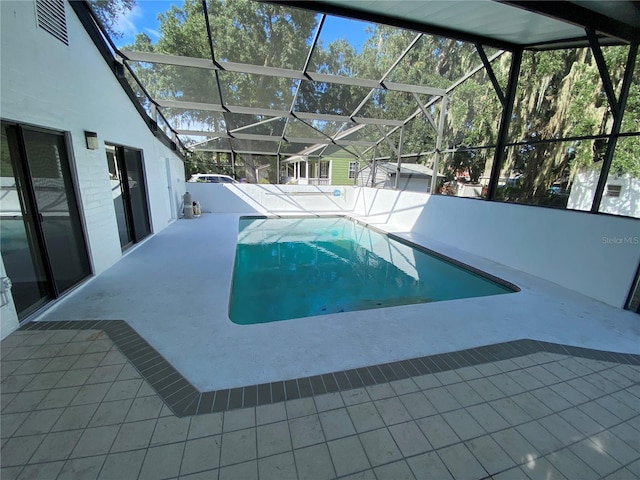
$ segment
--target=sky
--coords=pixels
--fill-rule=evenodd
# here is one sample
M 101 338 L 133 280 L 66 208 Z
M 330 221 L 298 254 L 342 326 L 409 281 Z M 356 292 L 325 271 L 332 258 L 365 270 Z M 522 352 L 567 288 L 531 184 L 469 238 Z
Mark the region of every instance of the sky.
M 133 43 L 135 36 L 139 33 L 145 32 L 154 44 L 159 37 L 159 26 L 157 18 L 158 13 L 164 13 L 174 4 L 180 7 L 183 1 L 169 0 L 137 0 L 136 6 L 118 21 L 117 29 L 123 32 L 123 38 L 116 40 L 116 45 L 120 47 Z M 362 22 L 335 17 L 327 17 L 322 30 L 321 39 L 325 45 L 339 38 L 346 38 L 360 52 L 367 37 L 365 29 L 369 24 Z

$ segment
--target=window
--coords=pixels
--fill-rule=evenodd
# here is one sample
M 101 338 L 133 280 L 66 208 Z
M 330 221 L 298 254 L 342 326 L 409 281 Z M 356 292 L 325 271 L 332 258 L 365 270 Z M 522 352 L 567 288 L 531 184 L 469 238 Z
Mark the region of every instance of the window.
M 319 178 L 329 178 L 329 161 L 320 161 L 319 163 L 320 169 L 320 173 Z
M 357 168 L 357 162 L 350 162 L 349 165 L 348 178 L 350 179 L 354 179 L 356 178 Z
M 620 197 L 622 185 L 615 185 L 607 184 L 606 188 L 606 192 L 605 195 L 609 197 Z

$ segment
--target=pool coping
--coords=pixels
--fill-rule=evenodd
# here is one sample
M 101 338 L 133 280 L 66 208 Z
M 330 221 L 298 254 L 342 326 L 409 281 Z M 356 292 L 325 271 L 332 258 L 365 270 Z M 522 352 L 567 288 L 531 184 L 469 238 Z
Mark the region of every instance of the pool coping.
M 264 405 L 334 392 L 339 392 L 414 377 L 515 358 L 541 352 L 557 354 L 630 365 L 640 365 L 640 355 L 606 351 L 529 339 L 522 339 L 380 364 L 310 376 L 234 388 L 213 390 L 201 392 L 193 385 L 124 320 L 77 320 L 73 321 L 50 321 L 30 322 L 19 330 L 103 330 L 177 417 L 183 417 Z

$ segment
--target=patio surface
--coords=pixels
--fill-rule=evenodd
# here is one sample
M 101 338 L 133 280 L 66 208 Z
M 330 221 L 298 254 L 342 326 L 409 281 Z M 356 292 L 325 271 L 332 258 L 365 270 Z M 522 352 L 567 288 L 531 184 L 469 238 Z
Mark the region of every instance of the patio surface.
M 520 293 L 348 313 L 247 326 L 236 325 L 228 320 L 227 307 L 239 215 L 203 215 L 200 219 L 179 221 L 130 251 L 108 271 L 84 284 L 33 321 L 1 342 L 1 479 L 247 479 L 488 479 L 640 479 L 640 325 L 637 315 L 606 305 L 540 279 L 400 231 L 407 238 L 520 286 Z
M 91 320 L 124 320 L 133 328 L 196 387 L 202 391 L 236 387 L 314 375 L 526 338 L 611 351 L 640 354 L 640 323 L 636 314 L 612 307 L 541 279 L 426 239 L 402 234 L 411 240 L 517 285 L 522 289 L 518 293 L 334 314 L 253 325 L 236 325 L 229 320 L 228 307 L 239 214 L 205 214 L 198 219 L 177 221 L 128 253 L 117 264 L 91 280 L 43 314 L 38 320 L 47 321 Z M 275 301 L 286 302 L 286 292 Z
M 498 346 L 436 357 L 422 357 L 422 366 L 440 371 L 430 374 L 397 373 L 401 380 L 373 382 L 357 388 L 325 385 L 326 393 L 300 392 L 290 400 L 286 388 L 284 401 L 253 402 L 254 406 L 229 410 L 231 399 L 216 412 L 177 417 L 102 329 L 33 330 L 16 331 L 2 342 L 1 479 L 233 479 L 240 480 L 331 479 L 547 479 L 640 479 L 640 357 L 550 346 L 555 352 L 522 353 L 539 342 Z M 472 364 L 454 369 L 438 363 L 446 359 L 449 363 L 467 357 Z M 487 362 L 491 356 L 508 358 Z

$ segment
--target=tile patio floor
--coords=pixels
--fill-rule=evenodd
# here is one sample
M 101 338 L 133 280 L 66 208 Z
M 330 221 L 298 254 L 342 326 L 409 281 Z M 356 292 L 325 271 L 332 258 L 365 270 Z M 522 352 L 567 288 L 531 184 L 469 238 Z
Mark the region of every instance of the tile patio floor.
M 141 374 L 143 359 L 128 360 L 127 349 L 100 329 L 20 330 L 12 334 L 0 343 L 2 360 L 1 407 L 1 480 L 22 479 L 202 479 L 273 480 L 298 479 L 447 479 L 544 480 L 640 479 L 640 356 L 578 355 L 541 351 L 493 361 L 480 360 L 461 368 L 442 368 L 437 373 L 405 375 L 401 380 L 371 382 L 358 388 L 328 388 L 331 393 L 297 392 L 298 399 L 279 401 L 273 396 L 265 404 L 254 398 L 254 406 L 229 410 L 230 402 L 211 413 L 178 416 L 173 413 L 181 402 L 167 402 L 151 387 L 160 385 L 157 380 L 147 381 Z M 201 405 L 205 394 L 192 396 Z M 210 410 L 216 410 L 212 396 Z M 190 411 L 203 411 L 198 405 Z

